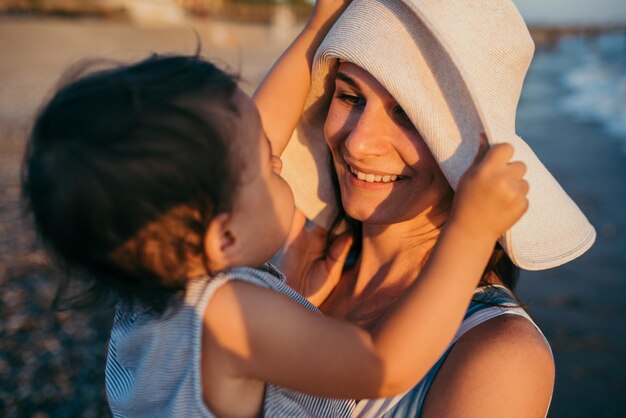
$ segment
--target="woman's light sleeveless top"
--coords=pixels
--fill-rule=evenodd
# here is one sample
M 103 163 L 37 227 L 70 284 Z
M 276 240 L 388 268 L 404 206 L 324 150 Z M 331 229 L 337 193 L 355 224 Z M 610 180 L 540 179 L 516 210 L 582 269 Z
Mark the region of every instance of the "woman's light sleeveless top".
M 286 296 L 313 311 L 319 312 L 312 304 L 284 283 L 284 276 L 268 263 L 263 269 L 242 267 L 229 270 L 212 278 L 194 280 L 189 284 L 182 304 L 167 311 L 160 318 L 147 314 L 145 310 L 118 308 L 112 329 L 106 368 L 106 386 L 109 405 L 114 417 L 214 417 L 203 401 L 200 371 L 201 365 L 202 318 L 206 307 L 215 291 L 229 280 L 241 280 L 276 291 Z M 355 405 L 354 401 L 319 398 L 267 384 L 264 402 L 264 417 L 349 417 Z
M 448 355 L 454 343 L 468 331 L 484 322 L 501 315 L 517 315 L 527 318 L 536 328 L 543 337 L 541 331 L 526 312 L 518 306 L 510 291 L 501 285 L 477 289 L 461 325 L 449 347 L 444 354 L 421 381 L 409 391 L 390 398 L 367 400 L 360 401 L 353 412 L 352 418 L 372 418 L 376 417 L 397 418 L 420 417 L 427 394 L 437 374 Z M 550 347 L 544 336 L 545 344 Z

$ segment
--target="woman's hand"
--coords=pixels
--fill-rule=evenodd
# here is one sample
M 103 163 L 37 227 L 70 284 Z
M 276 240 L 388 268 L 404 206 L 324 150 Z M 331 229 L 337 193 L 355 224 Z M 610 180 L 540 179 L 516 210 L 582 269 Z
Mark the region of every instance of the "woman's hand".
M 307 226 L 305 216 L 300 212 L 296 211 L 291 231 L 279 257 L 278 266 L 287 278 L 287 283 L 315 305 L 320 306 L 339 282 L 344 264 L 353 240 L 349 234 L 342 234 L 334 238 L 328 252 L 325 251 L 326 245 L 327 231 L 319 226 Z
M 497 144 L 488 149 L 486 138 L 481 136 L 481 148 L 476 162 L 462 177 L 457 190 L 456 197 L 451 216 L 459 226 L 465 227 L 476 234 L 491 234 L 494 240 L 503 234 L 517 222 L 528 208 L 528 201 L 526 197 L 530 186 L 523 178 L 527 167 L 520 161 L 511 162 L 514 150 L 510 144 Z
M 330 23 L 334 23 L 338 17 L 344 10 L 350 4 L 351 0 L 317 0 L 313 12 L 309 21 L 308 26 L 316 30 L 322 30 L 326 31 L 330 28 L 326 26 Z

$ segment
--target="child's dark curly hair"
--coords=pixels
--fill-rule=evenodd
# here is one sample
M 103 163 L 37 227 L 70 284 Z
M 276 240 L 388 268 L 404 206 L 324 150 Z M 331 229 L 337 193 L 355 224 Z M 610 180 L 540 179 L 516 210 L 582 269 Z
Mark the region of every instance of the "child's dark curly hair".
M 155 312 L 162 313 L 173 295 L 185 288 L 187 254 L 203 257 L 202 238 L 210 220 L 216 213 L 230 210 L 237 183 L 237 168 L 230 141 L 235 128 L 235 116 L 238 110 L 232 98 L 237 88 L 237 79 L 197 56 L 153 56 L 136 64 L 92 72 L 84 76 L 87 65 L 56 93 L 36 118 L 24 160 L 22 187 L 23 198 L 33 215 L 38 235 L 66 273 L 54 304 L 60 308 L 76 278 L 87 287 L 70 301 L 69 306 L 88 306 L 113 297 L 129 303 L 140 302 Z

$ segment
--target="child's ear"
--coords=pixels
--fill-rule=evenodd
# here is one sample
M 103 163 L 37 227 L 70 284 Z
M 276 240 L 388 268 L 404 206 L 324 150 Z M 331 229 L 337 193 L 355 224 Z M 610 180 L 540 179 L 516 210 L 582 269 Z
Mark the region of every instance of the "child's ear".
M 204 250 L 208 260 L 210 272 L 217 271 L 232 267 L 236 257 L 236 239 L 230 227 L 230 215 L 227 213 L 219 213 L 210 222 L 204 237 Z

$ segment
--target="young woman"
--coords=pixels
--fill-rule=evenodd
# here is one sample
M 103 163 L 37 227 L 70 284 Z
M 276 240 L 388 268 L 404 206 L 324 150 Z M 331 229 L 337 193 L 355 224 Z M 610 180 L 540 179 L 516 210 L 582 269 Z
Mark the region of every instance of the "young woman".
M 354 235 L 356 246 L 338 284 L 296 280 L 318 270 L 325 254 L 323 229 L 306 227 L 303 217 L 299 220 L 281 257 L 281 265 L 294 286 L 304 292 L 318 291 L 322 312 L 373 329 L 416 279 L 448 219 L 454 189 L 476 152 L 478 132 L 485 131 L 490 143 L 510 142 L 518 157 L 529 165 L 530 210 L 515 227 L 500 239 L 454 343 L 428 375 L 403 397 L 358 403 L 355 416 L 477 416 L 546 416 L 554 380 L 554 366 L 549 344 L 512 294 L 517 265 L 530 269 L 549 268 L 568 261 L 585 252 L 594 242 L 595 231 L 523 141 L 515 133 L 515 112 L 523 80 L 534 49 L 525 24 L 509 0 L 454 1 L 384 0 L 354 0 L 319 47 L 315 36 L 299 38 L 283 57 L 256 94 L 257 103 L 270 103 L 274 106 L 260 106 L 264 125 L 271 126 L 274 119 L 294 117 L 295 136 L 284 154 L 284 174 L 296 192 L 296 204 L 310 220 L 330 228 L 335 218 Z M 273 149 L 278 153 L 286 146 L 292 130 L 273 133 Z M 284 88 L 284 96 L 267 94 L 272 83 L 294 84 Z M 303 105 L 292 105 L 297 94 Z M 303 108 L 302 117 L 292 115 Z M 305 70 L 312 67 L 312 78 Z

